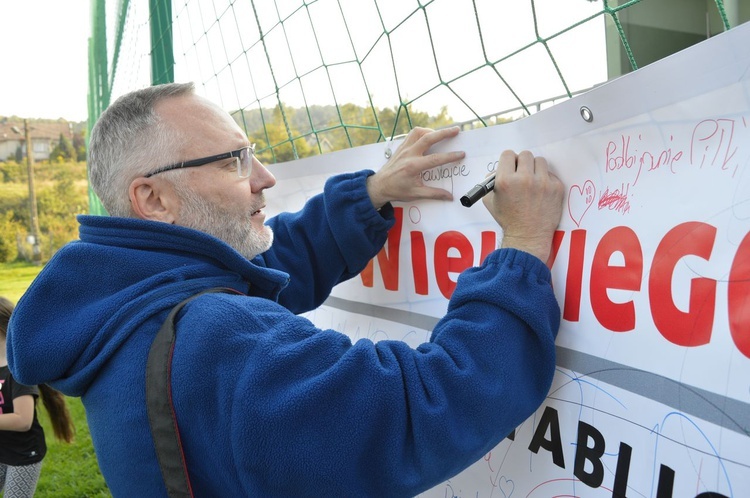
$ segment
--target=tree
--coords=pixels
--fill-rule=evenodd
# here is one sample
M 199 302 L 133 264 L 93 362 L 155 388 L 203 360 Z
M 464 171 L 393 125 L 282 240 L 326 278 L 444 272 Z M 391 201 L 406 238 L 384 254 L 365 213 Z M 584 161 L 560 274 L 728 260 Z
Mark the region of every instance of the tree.
M 14 211 L 10 210 L 0 216 L 0 262 L 11 262 L 15 260 L 18 255 L 16 237 L 17 233 L 21 233 L 21 228 L 14 218 Z
M 86 152 L 85 137 L 83 131 L 77 132 L 73 135 L 72 145 L 77 155 L 77 160 L 84 160 L 86 157 Z
M 4 183 L 24 181 L 24 172 L 25 170 L 21 163 L 15 161 L 15 156 L 13 156 L 6 162 L 0 162 L 0 182 Z M 0 203 L 0 212 L 2 212 L 2 203 Z
M 78 155 L 76 150 L 70 140 L 61 133 L 60 135 L 59 142 L 53 149 L 50 154 L 50 161 L 54 160 L 60 162 L 67 160 L 74 161 L 78 161 Z
M 422 127 L 434 129 L 444 128 L 452 124 L 454 120 L 448 115 L 447 106 L 442 106 L 440 113 L 436 116 L 431 116 L 426 112 L 415 110 L 412 104 L 391 108 L 386 108 L 379 111 L 379 116 L 381 128 L 387 137 L 406 134 L 410 130 L 415 127 Z
M 265 163 L 283 162 L 316 154 L 371 144 L 405 134 L 416 126 L 438 129 L 448 126 L 454 122 L 448 114 L 447 107 L 443 107 L 437 116 L 413 109 L 412 104 L 380 109 L 348 103 L 340 106 L 311 106 L 305 109 L 296 109 L 284 106 L 284 115 L 278 105 L 270 112 L 266 109 L 238 112 L 234 119 L 244 122 L 250 141 L 256 141 L 259 160 Z M 306 130 L 304 134 L 299 129 Z
M 365 108 L 352 104 L 346 104 L 341 107 L 341 115 L 349 140 L 349 146 L 355 147 L 375 143 L 383 136 L 378 128 L 374 111 L 370 108 Z
M 249 138 L 257 144 L 257 149 L 264 151 L 258 153 L 258 159 L 265 163 L 284 162 L 313 155 L 314 151 L 307 142 L 291 125 L 295 110 L 285 107 L 286 121 L 279 105 L 273 109 L 271 119 L 266 121 L 263 129 L 253 134 Z

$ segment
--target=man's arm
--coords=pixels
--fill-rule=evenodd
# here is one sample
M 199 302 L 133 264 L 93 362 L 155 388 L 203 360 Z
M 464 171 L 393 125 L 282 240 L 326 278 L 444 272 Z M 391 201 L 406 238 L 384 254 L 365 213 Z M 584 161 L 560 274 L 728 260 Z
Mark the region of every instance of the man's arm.
M 488 195 L 486 206 L 506 232 L 503 248 L 490 254 L 481 265 L 462 271 L 445 316 L 436 324 L 429 341 L 414 349 L 398 339 L 373 343 L 364 337 L 352 344 L 351 339 L 333 330 L 320 330 L 307 320 L 297 317 L 278 319 L 273 303 L 262 301 L 251 304 L 242 323 L 259 322 L 266 333 L 253 338 L 253 358 L 237 361 L 247 370 L 236 377 L 252 379 L 252 399 L 238 405 L 234 415 L 243 445 L 236 454 L 240 474 L 270 463 L 281 478 L 270 485 L 279 493 L 294 495 L 305 489 L 348 491 L 351 496 L 413 496 L 461 471 L 481 457 L 538 408 L 548 392 L 555 370 L 555 338 L 560 324 L 560 310 L 550 283 L 551 273 L 544 263 L 550 252 L 551 239 L 562 212 L 562 183 L 548 171 L 546 161 L 529 153 L 504 152 L 500 160 L 494 194 Z M 265 445 L 263 453 L 256 450 L 267 441 L 283 441 L 284 445 Z M 271 340 L 274 347 L 257 347 L 256 340 Z M 254 427 L 266 427 L 271 431 L 259 435 Z M 393 197 L 374 193 L 376 202 Z
M 559 179 L 549 171 L 547 161 L 542 157 L 535 157 L 529 150 L 517 154 L 509 149 L 501 154 L 496 173 L 494 191 L 483 198 L 484 205 L 503 230 L 502 248 L 513 248 L 528 252 L 546 262 L 550 253 L 552 238 L 561 218 L 562 210 L 563 186 Z M 393 156 L 381 169 L 367 180 L 367 191 L 376 210 L 392 200 L 405 202 L 427 199 L 452 200 L 452 195 L 448 191 L 423 185 L 421 172 L 465 158 L 463 151 L 439 153 L 428 153 L 430 148 L 441 141 L 455 137 L 459 132 L 458 126 L 434 131 L 422 128 L 413 129 Z
M 274 231 L 274 243 L 271 249 L 262 255 L 263 262 L 268 266 L 288 272 L 292 277 L 288 287 L 280 297 L 280 303 L 297 313 L 315 308 L 325 300 L 335 285 L 358 274 L 381 248 L 393 223 L 392 209 L 387 204 L 391 201 L 410 201 L 422 199 L 452 199 L 451 193 L 446 190 L 424 186 L 420 175 L 425 170 L 464 158 L 464 152 L 429 153 L 430 146 L 456 136 L 460 129 L 454 128 L 436 131 L 415 127 L 386 164 L 374 175 L 371 171 L 338 175 L 328 180 L 323 193 L 310 199 L 299 213 L 283 213 L 268 221 Z

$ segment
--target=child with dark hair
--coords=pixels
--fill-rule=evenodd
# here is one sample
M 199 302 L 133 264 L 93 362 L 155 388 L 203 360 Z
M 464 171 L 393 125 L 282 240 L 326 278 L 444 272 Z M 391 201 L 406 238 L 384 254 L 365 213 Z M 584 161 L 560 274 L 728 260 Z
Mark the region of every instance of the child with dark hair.
M 74 434 L 74 429 L 63 394 L 46 385 L 32 386 L 22 385 L 15 381 L 8 367 L 6 355 L 6 339 L 9 320 L 14 308 L 13 303 L 4 297 L 0 297 L 0 488 L 6 498 L 33 497 L 41 471 L 42 461 L 47 451 L 43 429 L 37 420 L 36 405 L 36 398 L 40 396 L 49 414 L 55 436 L 62 441 L 71 442 Z

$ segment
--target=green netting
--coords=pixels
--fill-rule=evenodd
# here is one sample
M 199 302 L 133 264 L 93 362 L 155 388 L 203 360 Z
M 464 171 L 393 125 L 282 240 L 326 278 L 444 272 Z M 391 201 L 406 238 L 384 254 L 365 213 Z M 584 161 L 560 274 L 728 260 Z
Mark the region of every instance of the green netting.
M 172 81 L 194 81 L 199 92 L 229 110 L 257 147 L 258 156 L 266 162 L 277 162 L 387 140 L 416 126 L 438 128 L 459 122 L 464 128 L 491 125 L 522 117 L 730 28 L 748 17 L 747 5 L 739 0 L 318 0 L 124 0 L 116 1 L 92 0 L 89 124 L 115 97 L 141 86 Z M 102 211 L 99 204 L 92 201 L 92 212 Z

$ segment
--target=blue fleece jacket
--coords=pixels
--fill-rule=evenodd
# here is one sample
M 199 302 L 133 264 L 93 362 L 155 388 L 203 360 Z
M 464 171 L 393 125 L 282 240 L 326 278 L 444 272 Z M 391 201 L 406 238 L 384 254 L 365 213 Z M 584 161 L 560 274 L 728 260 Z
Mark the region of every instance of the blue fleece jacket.
M 555 364 L 554 345 L 560 313 L 551 288 L 549 269 L 534 256 L 515 250 L 495 250 L 480 267 L 467 270 L 460 277 L 446 316 L 437 324 L 429 342 L 414 349 L 399 341 L 356 341 L 334 330 L 321 330 L 297 314 L 320 306 L 334 285 L 357 274 L 383 245 L 394 217 L 389 205 L 379 212 L 372 208 L 364 184 L 369 171 L 333 177 L 300 213 L 280 215 L 268 221 L 275 233 L 274 248 L 249 262 L 221 241 L 197 231 L 161 223 L 110 217 L 80 216 L 80 240 L 67 245 L 50 261 L 15 308 L 8 338 L 8 360 L 13 373 L 23 384 L 49 383 L 68 395 L 82 397 L 101 470 L 114 497 L 166 497 L 148 425 L 145 403 L 145 363 L 152 339 L 173 305 L 205 288 L 224 286 L 246 294 L 207 294 L 189 303 L 179 317 L 172 371 L 173 401 L 195 496 L 365 497 L 412 496 L 453 476 L 483 456 L 538 407 L 550 387 Z

